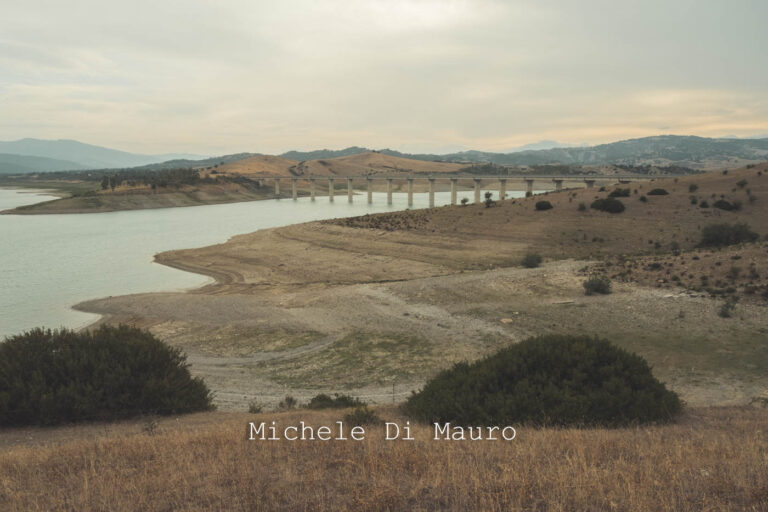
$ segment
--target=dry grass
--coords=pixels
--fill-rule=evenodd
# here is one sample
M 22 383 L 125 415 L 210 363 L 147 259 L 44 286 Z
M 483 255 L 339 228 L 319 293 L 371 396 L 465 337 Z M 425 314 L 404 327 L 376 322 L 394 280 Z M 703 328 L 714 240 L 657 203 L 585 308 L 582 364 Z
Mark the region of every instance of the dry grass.
M 365 442 L 245 441 L 246 421 L 276 421 L 285 426 L 303 419 L 316 424 L 338 420 L 342 413 L 301 411 L 268 415 L 210 415 L 215 422 L 191 431 L 162 420 L 155 435 L 136 433 L 117 438 L 71 440 L 57 445 L 12 448 L 0 455 L 0 509 L 5 510 L 556 510 L 697 511 L 768 509 L 768 438 L 764 431 L 768 414 L 766 409 L 736 408 L 690 410 L 676 425 L 611 430 L 521 429 L 513 442 L 461 442 L 431 441 L 432 430 L 423 426 L 413 433 L 417 441 L 384 441 L 382 427 L 368 427 Z M 397 414 L 391 409 L 379 412 L 390 419 Z

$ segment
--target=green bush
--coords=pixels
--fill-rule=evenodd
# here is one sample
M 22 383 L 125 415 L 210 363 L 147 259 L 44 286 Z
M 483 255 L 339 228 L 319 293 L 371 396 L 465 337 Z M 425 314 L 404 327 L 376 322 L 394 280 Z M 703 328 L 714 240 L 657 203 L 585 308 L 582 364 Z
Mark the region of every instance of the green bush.
M 699 245 L 702 247 L 714 247 L 727 246 L 757 241 L 759 235 L 750 229 L 746 223 L 741 223 L 733 224 L 723 223 L 721 224 L 713 224 L 706 226 L 702 229 L 702 238 Z
M 630 188 L 626 188 L 624 189 L 615 189 L 607 196 L 612 198 L 615 197 L 630 197 Z
M 313 409 L 345 408 L 364 405 L 364 403 L 357 398 L 337 393 L 332 397 L 326 394 L 319 394 L 312 398 L 308 404 L 308 408 Z
M 668 193 L 665 189 L 661 188 L 655 188 L 657 189 L 653 189 L 646 194 L 648 195 L 668 195 Z
M 592 202 L 590 206 L 593 209 L 610 213 L 620 213 L 625 210 L 625 206 L 620 200 L 613 198 L 607 198 L 605 199 L 598 199 Z
M 611 281 L 608 276 L 601 274 L 597 274 L 592 276 L 583 283 L 586 295 L 603 294 L 611 294 Z
M 52 331 L 39 328 L 8 338 L 0 344 L 0 425 L 49 425 L 62 423 L 126 418 L 144 414 L 173 414 L 212 409 L 211 394 L 201 379 L 191 377 L 183 354 L 145 331 L 122 325 L 118 327 L 103 326 L 91 332 L 77 332 L 65 329 Z
M 538 201 L 535 205 L 535 209 L 539 211 L 541 211 L 548 210 L 553 208 L 553 206 L 549 201 L 543 200 L 545 201 Z
M 434 377 L 420 392 L 413 394 L 403 406 L 405 413 L 417 420 L 469 426 L 495 426 L 509 424 L 596 426 L 620 426 L 651 422 L 670 421 L 681 409 L 680 400 L 652 375 L 650 367 L 644 359 L 615 346 L 605 340 L 586 336 L 551 335 L 526 339 L 472 364 L 460 363 Z
M 524 256 L 521 263 L 524 267 L 529 268 L 536 268 L 542 263 L 543 259 L 541 255 L 533 253 L 529 253 Z

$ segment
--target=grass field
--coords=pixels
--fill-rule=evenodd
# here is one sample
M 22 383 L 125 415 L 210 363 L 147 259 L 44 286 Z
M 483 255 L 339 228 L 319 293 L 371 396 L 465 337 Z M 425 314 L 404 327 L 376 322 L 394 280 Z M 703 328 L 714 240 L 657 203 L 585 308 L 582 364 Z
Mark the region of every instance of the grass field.
M 663 510 L 687 511 L 766 510 L 768 506 L 768 409 L 743 407 L 691 409 L 676 424 L 622 429 L 519 429 L 514 441 L 434 441 L 434 428 L 425 425 L 412 428 L 415 441 L 385 441 L 383 426 L 367 426 L 364 441 L 246 441 L 247 422 L 275 421 L 284 427 L 302 420 L 314 425 L 329 424 L 343 417 L 343 411 L 296 411 L 261 415 L 208 413 L 177 419 L 160 419 L 156 426 L 147 422 L 65 428 L 68 437 L 57 439 L 57 431 L 33 431 L 49 443 L 36 446 L 8 445 L 0 449 L 0 509 L 7 511 L 52 510 L 160 510 L 389 510 L 393 511 L 450 510 L 644 511 Z M 379 408 L 378 413 L 386 419 L 405 424 L 395 409 Z

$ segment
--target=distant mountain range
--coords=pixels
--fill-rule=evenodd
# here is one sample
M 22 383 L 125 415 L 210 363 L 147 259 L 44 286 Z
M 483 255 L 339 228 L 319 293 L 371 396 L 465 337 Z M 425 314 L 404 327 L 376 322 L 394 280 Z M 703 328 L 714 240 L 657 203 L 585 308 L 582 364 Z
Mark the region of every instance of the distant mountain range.
M 388 149 L 384 149 L 377 151 L 388 155 L 420 160 L 451 162 L 490 163 L 501 165 L 533 165 L 556 164 L 580 165 L 629 164 L 641 164 L 656 160 L 671 163 L 691 165 L 709 160 L 726 162 L 732 160 L 768 160 L 768 138 L 760 139 L 718 139 L 688 136 L 663 135 L 621 141 L 589 147 L 572 147 L 518 151 L 509 153 L 499 153 L 476 151 L 472 150 L 448 154 L 408 154 Z M 296 160 L 326 159 L 352 155 L 371 150 L 358 147 L 352 147 L 341 150 L 325 150 L 306 152 L 292 151 L 279 156 Z
M 708 138 L 689 136 L 662 135 L 621 141 L 594 146 L 560 147 L 545 149 L 526 149 L 505 153 L 486 152 L 470 150 L 447 154 L 410 154 L 388 149 L 374 150 L 381 154 L 416 160 L 461 163 L 486 163 L 523 166 L 552 164 L 581 165 L 627 164 L 632 165 L 654 164 L 661 165 L 679 165 L 702 168 L 748 161 L 768 160 L 768 139 Z M 23 173 L 68 170 L 131 168 L 141 167 L 150 170 L 187 167 L 206 167 L 234 162 L 261 155 L 257 153 L 242 153 L 214 157 L 180 154 L 146 155 L 134 154 L 68 140 L 49 141 L 34 139 L 24 139 L 13 142 L 0 142 L 0 173 Z M 340 150 L 289 151 L 278 156 L 299 162 L 345 157 L 372 151 L 368 148 L 353 146 Z M 540 148 L 558 143 L 551 141 L 543 141 L 527 146 Z
M 201 159 L 206 157 L 201 155 L 183 154 L 171 154 L 149 155 L 135 154 L 83 143 L 72 140 L 44 140 L 27 138 L 16 141 L 0 142 L 0 172 L 6 173 L 17 172 L 21 173 L 47 171 L 116 168 L 127 168 L 168 161 L 174 159 Z

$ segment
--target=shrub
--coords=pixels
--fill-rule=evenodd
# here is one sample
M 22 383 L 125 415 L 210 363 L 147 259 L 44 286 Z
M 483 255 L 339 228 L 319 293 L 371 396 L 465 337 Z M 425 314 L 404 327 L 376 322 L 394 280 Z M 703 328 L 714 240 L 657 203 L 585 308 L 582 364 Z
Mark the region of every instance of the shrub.
M 665 189 L 661 188 L 656 188 L 651 190 L 646 194 L 649 195 L 668 195 L 668 193 Z
M 264 407 L 264 405 L 254 400 L 250 402 L 249 403 L 248 408 L 248 412 L 253 414 L 257 414 L 262 412 Z
M 282 410 L 289 410 L 294 409 L 298 405 L 298 401 L 291 395 L 287 395 L 278 405 L 278 408 Z
M 630 188 L 626 188 L 624 189 L 616 189 L 611 192 L 608 196 L 609 197 L 630 197 Z
M 535 205 L 535 209 L 539 211 L 541 211 L 548 210 L 553 208 L 553 205 L 548 201 L 544 200 L 542 201 L 538 201 Z
M 344 408 L 353 407 L 364 405 L 364 403 L 357 398 L 337 393 L 332 397 L 326 394 L 319 394 L 312 398 L 308 404 L 308 408 L 313 409 Z
M 584 202 L 580 202 L 578 207 L 578 211 L 586 211 L 587 209 L 586 205 Z
M 709 205 L 707 201 L 705 200 L 703 200 L 699 205 L 700 208 L 709 208 Z
M 543 259 L 541 255 L 533 253 L 529 253 L 524 256 L 522 260 L 522 265 L 527 268 L 536 268 L 542 263 Z
M 718 311 L 718 315 L 722 318 L 731 318 L 736 304 L 736 298 L 730 298 L 724 302 Z
M 732 211 L 737 209 L 735 205 L 726 200 L 722 199 L 720 199 L 713 203 L 713 207 L 719 209 L 728 211 Z
M 611 294 L 611 281 L 608 276 L 601 274 L 592 275 L 592 276 L 583 283 L 586 295 L 603 294 Z
M 730 224 L 726 223 L 720 224 L 713 224 L 706 226 L 702 229 L 702 238 L 699 245 L 702 247 L 713 247 L 728 246 L 748 242 L 753 242 L 757 240 L 759 235 L 751 230 L 749 226 L 745 223 Z
M 690 184 L 688 189 L 690 193 L 696 192 L 698 189 L 699 188 L 697 184 Z
M 590 206 L 592 208 L 600 211 L 604 211 L 610 213 L 620 213 L 624 211 L 625 207 L 623 203 L 619 200 L 614 198 L 608 198 L 604 199 L 598 199 L 592 202 Z
M 434 377 L 420 392 L 413 394 L 403 406 L 405 413 L 418 420 L 467 426 L 518 424 L 539 425 L 617 426 L 651 422 L 670 421 L 681 409 L 680 399 L 652 375 L 650 367 L 644 359 L 613 345 L 606 340 L 584 336 L 550 335 L 526 339 L 472 364 L 460 363 Z
M 469 199 L 465 197 L 461 199 L 461 204 L 462 206 L 466 206 L 469 201 Z
M 344 422 L 353 427 L 372 424 L 378 424 L 382 423 L 381 418 L 373 411 L 368 408 L 367 405 L 361 405 L 356 407 L 352 412 L 344 416 Z
M 642 202 L 646 203 L 647 201 L 647 197 L 645 195 L 641 195 L 643 196 L 640 196 L 639 200 Z
M 748 184 L 747 180 L 743 179 L 736 183 L 737 186 L 742 189 Z
M 51 331 L 38 328 L 6 339 L 0 346 L 0 425 L 48 425 L 72 422 L 121 419 L 146 414 L 174 414 L 212 409 L 211 393 L 200 378 L 192 378 L 180 350 L 169 346 L 146 331 L 122 325 L 117 327 L 103 326 L 91 332 L 77 332 L 65 329 Z
M 488 208 L 492 207 L 495 203 L 495 202 L 492 198 L 492 193 L 487 191 L 484 195 L 485 199 L 484 203 L 485 203 L 486 208 Z

